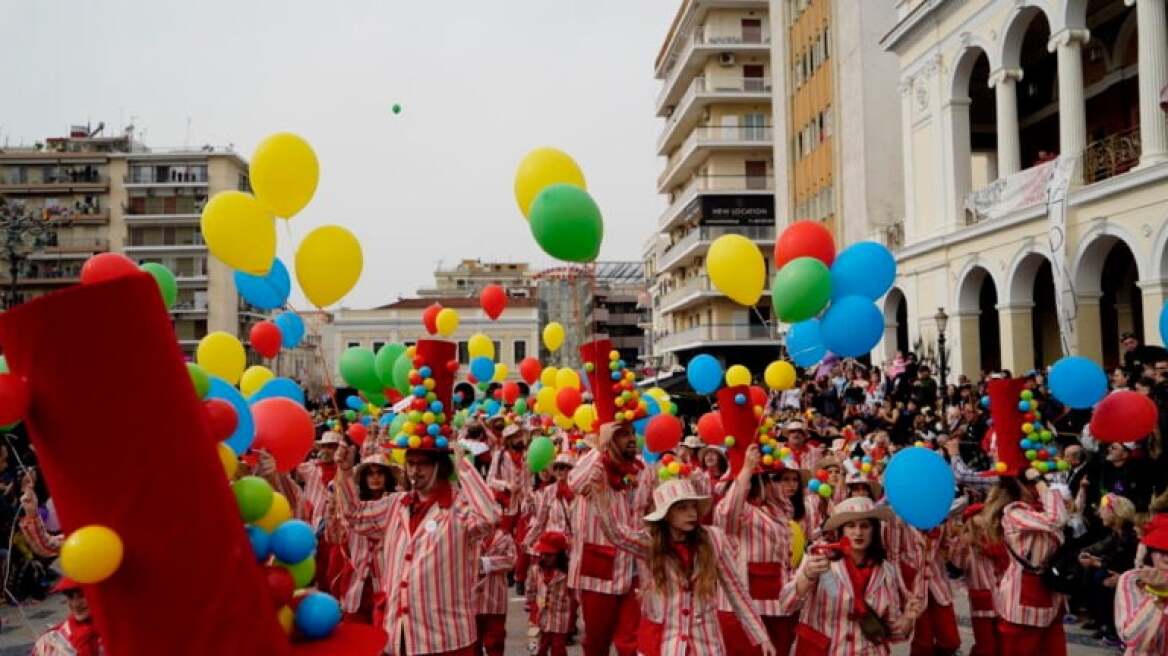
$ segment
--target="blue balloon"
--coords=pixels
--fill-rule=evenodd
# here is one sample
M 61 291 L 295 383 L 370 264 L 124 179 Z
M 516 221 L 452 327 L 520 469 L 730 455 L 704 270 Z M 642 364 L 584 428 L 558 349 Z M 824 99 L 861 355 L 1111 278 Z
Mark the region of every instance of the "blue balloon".
M 1159 329 L 1162 341 L 1164 344 L 1168 344 L 1168 305 L 1167 303 L 1161 311 L 1159 321 Z
M 271 552 L 271 543 L 269 534 L 260 527 L 252 525 L 247 525 L 246 531 L 254 553 L 258 562 L 262 562 L 268 558 Z
M 642 448 L 642 454 L 644 461 L 648 464 L 654 464 L 661 458 L 660 454 L 655 453 L 651 451 L 647 448 Z
M 290 563 L 298 563 L 312 555 L 316 546 L 316 540 L 314 532 L 309 524 L 301 520 L 291 519 L 279 525 L 271 534 L 271 551 L 280 561 Z
M 244 399 L 240 391 L 221 378 L 211 375 L 209 390 L 206 398 L 216 398 L 224 400 L 231 404 L 236 411 L 237 419 L 236 430 L 225 441 L 230 448 L 238 455 L 245 453 L 254 440 L 255 432 L 254 423 L 248 401 Z
M 495 370 L 495 366 L 492 360 L 484 356 L 480 356 L 471 360 L 470 365 L 471 374 L 479 381 L 484 381 L 488 382 L 492 379 Z
M 956 490 L 954 477 L 951 468 L 940 455 L 929 449 L 921 447 L 911 447 L 900 451 L 893 457 L 886 470 L 884 477 L 885 488 L 889 503 L 898 516 L 911 526 L 923 530 L 929 530 L 941 524 L 947 518 Z
M 311 639 L 319 639 L 329 636 L 339 623 L 342 615 L 340 606 L 337 600 L 329 594 L 318 592 L 314 592 L 305 596 L 296 607 L 295 616 L 295 624 L 297 629 L 307 637 Z
M 485 406 L 487 415 L 492 416 L 496 415 L 499 411 L 501 407 L 500 403 L 497 401 L 492 399 L 487 401 Z
M 360 397 L 355 395 L 347 397 L 346 401 L 346 405 L 351 409 L 359 411 L 365 409 L 365 404 Z
M 705 395 L 713 393 L 721 386 L 724 374 L 723 367 L 717 359 L 708 354 L 700 354 L 691 359 L 686 369 L 687 379 L 691 386 L 697 393 Z
M 896 263 L 892 254 L 884 245 L 871 241 L 863 241 L 852 245 L 838 254 L 830 268 L 831 296 L 833 300 L 852 295 L 858 295 L 874 301 L 879 298 L 890 289 L 895 279 L 896 271 Z
M 787 335 L 786 344 L 789 355 L 797 366 L 806 368 L 813 365 L 823 359 L 827 351 L 820 334 L 820 319 L 814 318 L 794 324 Z
M 248 404 L 254 404 L 263 399 L 277 397 L 288 398 L 303 406 L 306 400 L 304 390 L 294 381 L 285 377 L 277 377 L 268 381 L 248 399 Z
M 1087 409 L 1092 407 L 1108 393 L 1108 382 L 1106 374 L 1099 364 L 1083 356 L 1068 356 L 1057 361 L 1051 368 L 1049 378 L 1050 390 L 1054 397 L 1063 404 L 1076 409 Z
M 649 422 L 650 418 L 647 416 L 633 422 L 634 432 L 635 430 L 635 435 L 643 437 L 647 426 Z
M 879 343 L 884 331 L 884 321 L 882 313 L 870 299 L 854 295 L 833 300 L 820 322 L 820 333 L 823 345 L 832 352 L 841 357 L 858 357 L 868 353 Z
M 660 406 L 656 400 L 651 396 L 646 394 L 641 397 L 641 400 L 646 404 L 646 417 L 651 417 L 660 414 L 661 410 Z
M 294 312 L 285 312 L 276 316 L 273 321 L 281 331 L 282 339 L 282 346 L 285 348 L 295 348 L 304 337 L 305 327 L 302 319 Z
M 291 287 L 290 276 L 284 264 L 276 257 L 267 275 L 257 276 L 238 271 L 234 271 L 234 279 L 237 290 L 246 302 L 262 310 L 270 310 L 283 306 L 289 295 Z

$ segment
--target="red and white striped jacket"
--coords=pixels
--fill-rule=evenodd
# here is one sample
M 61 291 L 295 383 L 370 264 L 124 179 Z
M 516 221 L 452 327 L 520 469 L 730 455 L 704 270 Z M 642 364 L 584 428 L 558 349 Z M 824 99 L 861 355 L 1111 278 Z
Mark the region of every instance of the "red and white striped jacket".
M 541 632 L 565 634 L 572 632 L 571 595 L 567 585 L 568 579 L 567 574 L 557 569 L 551 570 L 550 579 L 542 568 L 536 567 L 533 571 L 533 579 L 529 577 L 529 586 L 534 579 L 535 600 L 538 610 L 539 627 Z
M 954 547 L 950 559 L 956 566 L 964 570 L 966 587 L 970 598 L 970 616 L 976 618 L 995 618 L 996 614 L 993 605 L 993 591 L 999 579 L 999 574 L 995 569 L 995 562 L 993 558 L 986 555 L 978 545 L 971 543 Z
M 474 590 L 476 615 L 493 615 L 506 614 L 508 606 L 507 581 L 506 574 L 511 571 L 517 558 L 517 552 L 514 540 L 510 533 L 504 531 L 497 527 L 492 533 L 479 543 L 475 561 L 476 569 L 476 581 Z
M 941 548 L 949 539 L 946 524 L 926 533 L 903 522 L 898 516 L 886 523 L 887 552 L 891 560 L 898 565 L 906 590 L 916 596 L 923 598 L 926 590 L 936 604 L 943 606 L 953 605 L 953 596 L 944 565 L 945 558 Z
M 658 625 L 661 629 L 659 656 L 685 656 L 689 654 L 720 656 L 725 653 L 720 626 L 717 618 L 718 594 L 707 599 L 696 593 L 693 578 L 686 579 L 676 566 L 666 568 L 667 579 L 665 589 L 659 589 L 647 564 L 651 546 L 650 537 L 642 522 L 638 528 L 622 521 L 614 514 L 600 513 L 600 526 L 615 546 L 636 558 L 639 573 L 641 612 L 642 620 Z M 749 597 L 746 584 L 738 571 L 733 544 L 720 527 L 702 527 L 710 541 L 716 558 L 718 593 L 725 596 L 754 647 L 769 641 L 769 636 Z
M 824 652 L 830 656 L 888 656 L 892 646 L 888 643 L 877 644 L 864 637 L 859 622 L 851 617 L 856 594 L 843 559 L 832 563 L 829 570 L 821 575 L 815 585 L 802 596 L 797 592 L 798 578 L 804 575 L 798 571 L 784 586 L 780 604 L 785 614 L 799 613 L 799 625 L 796 631 L 799 640 L 807 640 L 813 636 L 828 643 Z M 886 559 L 873 574 L 863 595 L 865 601 L 875 614 L 890 626 L 899 621 L 901 616 L 902 584 L 897 567 Z M 901 640 L 904 636 L 894 635 L 893 640 Z
M 31 549 L 38 557 L 54 557 L 58 555 L 65 538 L 63 534 L 50 534 L 47 530 L 38 514 L 34 512 L 28 512 L 20 518 L 19 523 L 20 528 Z
M 573 516 L 579 497 L 574 495 L 571 501 L 561 498 L 558 494 L 558 484 L 553 482 L 536 491 L 532 498 L 532 518 L 523 546 L 526 551 L 530 551 L 540 536 L 547 531 L 557 531 L 565 534 L 571 545 L 573 532 Z
M 822 526 L 830 515 L 835 505 L 834 500 L 824 498 L 817 494 L 806 494 L 804 498 L 805 516 L 804 528 L 809 541 L 817 540 Z
M 313 461 L 302 463 L 296 469 L 304 483 L 303 490 L 299 495 L 299 503 L 295 503 L 294 499 L 289 496 L 289 502 L 295 510 L 297 516 L 310 524 L 317 532 L 321 529 L 328 515 L 330 491 L 328 483 L 324 482 L 320 463 Z
M 487 480 L 489 488 L 504 494 L 507 502 L 503 509 L 503 514 L 507 516 L 519 514 L 524 504 L 526 497 L 530 494 L 533 487 L 533 475 L 525 463 L 521 453 L 517 463 L 512 451 L 505 448 L 495 452 L 488 472 Z
M 738 570 L 743 579 L 747 581 L 755 609 L 761 616 L 780 616 L 779 593 L 791 574 L 791 539 L 790 518 L 792 511 L 789 500 L 784 499 L 778 504 L 753 504 L 748 501 L 749 487 L 735 480 L 730 486 L 725 497 L 714 508 L 714 524 L 723 529 L 736 545 Z M 731 611 L 729 600 L 723 597 L 718 605 L 721 611 Z
M 381 592 L 385 567 L 385 554 L 382 543 L 385 533 L 391 495 L 384 495 L 377 500 L 363 501 L 359 499 L 353 476 L 338 473 L 336 483 L 341 515 L 344 520 L 347 554 L 353 570 L 350 582 L 340 601 L 342 610 L 347 613 L 356 613 L 359 609 L 366 579 L 372 578 L 373 594 Z
M 410 529 L 410 505 L 412 493 L 390 494 L 384 516 L 364 516 L 361 521 L 385 525 L 384 539 L 386 572 L 382 588 L 388 594 L 384 628 L 389 636 L 387 654 L 399 656 L 403 639 L 406 654 L 422 654 L 457 650 L 472 644 L 477 636 L 472 590 L 474 585 L 476 542 L 490 533 L 499 519 L 497 507 L 485 482 L 470 463 L 464 459 L 457 463 L 459 486 L 450 505 L 433 504 L 413 533 Z
M 70 617 L 63 622 L 51 628 L 36 640 L 30 656 L 103 656 L 106 652 L 100 638 L 96 635 L 95 628 L 90 625 L 79 625 Z M 82 645 L 76 644 L 80 640 L 84 640 L 86 644 Z M 80 635 L 77 627 L 82 627 Z
M 1062 528 L 1068 517 L 1062 497 L 1058 492 L 1048 487 L 1042 495 L 1040 509 L 1021 502 L 1010 503 L 1004 510 L 1002 520 L 1003 535 L 1008 548 L 1037 567 L 1043 565 L 1057 549 L 1063 540 Z M 995 609 L 1001 618 L 1011 623 L 1039 627 L 1049 626 L 1061 614 L 1064 604 L 1064 597 L 1049 590 L 1041 581 L 1038 575 L 1025 572 L 1017 560 L 1011 556 L 1011 561 L 995 591 Z
M 568 476 L 569 485 L 577 496 L 572 534 L 568 586 L 574 589 L 620 596 L 630 591 L 635 573 L 633 558 L 629 553 L 615 548 L 600 526 L 600 519 L 595 500 L 586 494 L 596 482 L 605 481 L 606 474 L 600 452 L 592 449 L 580 459 Z M 615 521 L 626 526 L 639 519 L 634 513 L 634 498 L 639 490 L 633 489 L 619 491 L 610 491 L 611 503 L 609 507 Z M 586 575 L 588 571 L 599 571 L 591 568 L 591 564 L 598 563 L 605 566 L 598 569 L 607 570 L 608 560 L 612 563 L 612 577 L 602 578 Z M 588 557 L 588 568 L 584 562 L 586 553 Z
M 1137 572 L 1133 570 L 1122 574 L 1117 583 L 1115 601 L 1115 624 L 1119 637 L 1126 645 L 1125 656 L 1162 656 L 1168 653 L 1168 605 L 1159 602 L 1158 598 L 1147 591 L 1136 577 Z

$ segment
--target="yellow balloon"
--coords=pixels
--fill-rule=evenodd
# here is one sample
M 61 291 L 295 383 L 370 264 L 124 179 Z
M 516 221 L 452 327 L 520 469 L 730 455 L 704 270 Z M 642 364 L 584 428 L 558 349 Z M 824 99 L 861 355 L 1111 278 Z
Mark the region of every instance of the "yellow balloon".
M 733 365 L 726 370 L 725 377 L 726 384 L 731 387 L 735 386 L 750 385 L 751 381 L 751 374 L 748 368 L 742 365 Z
M 303 138 L 291 133 L 284 132 L 271 135 L 259 144 L 253 154 L 249 168 L 249 178 L 256 197 L 276 215 L 285 218 L 291 218 L 310 202 L 316 190 L 319 178 L 319 164 L 313 149 Z
M 660 404 L 668 404 L 671 400 L 669 394 L 659 387 L 654 387 L 647 390 L 646 393 Z
M 250 194 L 233 190 L 218 193 L 204 206 L 200 222 L 202 235 L 211 254 L 230 267 L 251 275 L 267 275 L 276 256 L 276 239 L 275 220 L 268 210 Z
M 246 355 L 243 347 L 239 340 L 232 334 L 222 331 L 216 331 L 207 335 L 199 342 L 196 352 L 196 363 L 210 374 L 220 377 L 229 384 L 234 385 L 239 382 L 246 365 Z
M 568 367 L 565 367 L 558 370 L 556 374 L 555 385 L 556 388 L 580 388 L 580 378 L 576 371 Z
M 322 308 L 337 302 L 351 290 L 360 277 L 363 266 L 362 249 L 355 236 L 343 227 L 332 225 L 317 228 L 308 234 L 301 242 L 296 252 L 295 261 L 296 277 L 307 299 L 316 306 Z
M 542 414 L 552 414 L 556 412 L 556 395 L 557 391 L 555 388 L 546 386 L 541 388 L 537 394 L 537 411 Z
M 228 480 L 234 480 L 239 462 L 237 456 L 232 448 L 224 443 L 220 442 L 217 446 L 219 457 L 225 473 Z
M 488 337 L 481 333 L 477 333 L 470 337 L 468 343 L 468 352 L 471 359 L 479 357 L 486 357 L 492 360 L 495 358 L 495 350 L 493 341 Z
M 288 606 L 283 606 L 278 610 L 277 619 L 284 632 L 290 635 L 293 631 L 295 614 Z
M 806 543 L 806 537 L 799 522 L 795 520 L 789 520 L 791 539 L 791 559 L 792 567 L 798 567 L 803 557 Z
M 573 420 L 576 426 L 581 430 L 587 432 L 592 431 L 596 416 L 595 407 L 591 404 L 583 404 L 578 406 L 573 416 Z
M 551 322 L 543 329 L 543 341 L 545 346 L 550 352 L 555 352 L 562 346 L 565 336 L 564 327 L 558 322 Z
M 391 457 L 394 463 L 401 465 L 405 464 L 406 449 L 402 448 L 395 448 L 391 450 Z
M 541 371 L 540 381 L 544 387 L 548 387 L 555 388 L 558 372 L 554 366 L 547 366 Z
M 292 512 L 289 502 L 285 496 L 278 492 L 273 493 L 273 501 L 267 513 L 260 519 L 253 523 L 271 534 L 276 528 L 282 523 L 292 518 Z
M 497 382 L 501 382 L 506 379 L 509 371 L 507 366 L 502 363 L 496 363 L 493 376 L 491 381 Z
M 453 334 L 457 329 L 460 322 L 460 318 L 458 312 L 451 308 L 444 308 L 437 314 L 436 323 L 439 334 L 447 337 Z
M 765 284 L 765 265 L 761 251 L 750 239 L 738 234 L 727 234 L 716 239 L 711 245 L 708 253 L 706 266 L 708 275 L 713 284 L 725 295 L 741 305 L 752 306 L 758 301 Z
M 554 423 L 560 428 L 566 430 L 571 429 L 575 424 L 574 419 L 561 414 L 557 414 L 553 419 Z
M 555 148 L 543 147 L 529 152 L 521 161 L 516 172 L 514 187 L 517 202 L 524 217 L 528 217 L 534 200 L 545 187 L 558 183 L 565 183 L 586 189 L 585 178 L 575 161 L 567 154 Z
M 785 390 L 790 389 L 795 385 L 796 379 L 796 372 L 794 368 L 789 362 L 778 360 L 769 364 L 765 370 L 764 375 L 764 379 L 768 387 L 773 390 Z
M 73 532 L 67 537 L 60 550 L 60 564 L 65 575 L 79 583 L 90 584 L 105 580 L 117 570 L 122 561 L 124 550 L 120 537 L 110 528 L 99 525 L 88 525 Z
M 276 376 L 270 369 L 260 365 L 254 365 L 246 369 L 241 376 L 239 386 L 241 391 L 245 397 L 250 396 L 260 389 L 265 383 Z

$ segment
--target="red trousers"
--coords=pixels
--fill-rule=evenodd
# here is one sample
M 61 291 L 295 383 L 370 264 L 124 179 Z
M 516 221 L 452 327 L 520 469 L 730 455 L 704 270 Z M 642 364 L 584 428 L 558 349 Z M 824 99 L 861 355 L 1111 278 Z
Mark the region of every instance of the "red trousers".
M 952 653 L 959 649 L 961 642 L 957 627 L 956 618 L 952 605 L 944 606 L 937 603 L 930 594 L 928 604 L 916 622 L 910 650 L 910 656 L 932 656 L 936 654 Z
M 975 617 L 971 619 L 975 643 L 969 650 L 969 656 L 998 656 L 998 648 L 996 618 Z
M 541 633 L 540 640 L 537 656 L 566 656 L 567 652 L 566 639 L 568 634 L 558 633 Z
M 435 652 L 426 655 L 428 656 L 476 656 L 476 645 L 472 644 L 458 649 L 444 652 Z M 408 654 L 405 643 L 405 639 L 403 635 L 400 644 L 398 653 L 403 654 Z
M 731 612 L 718 611 L 718 619 L 722 634 L 725 651 L 728 656 L 757 656 L 762 653 L 760 647 L 751 647 L 749 639 L 736 615 Z M 797 620 L 796 616 L 762 616 L 761 618 L 778 656 L 788 656 L 795 639 L 794 633 Z
M 476 618 L 477 631 L 478 637 L 474 647 L 475 656 L 482 654 L 489 656 L 503 656 L 505 646 L 506 614 L 493 614 L 489 615 L 479 614 Z
M 1046 627 L 1035 627 L 1016 624 L 999 619 L 997 623 L 998 627 L 998 640 L 1000 656 L 1034 656 L 1040 654 L 1044 656 L 1066 656 L 1066 640 L 1061 615 Z
M 585 625 L 585 636 L 583 642 L 583 653 L 587 656 L 609 656 L 611 646 L 615 648 L 619 656 L 635 656 L 637 648 L 637 634 L 640 618 L 639 607 L 637 597 L 632 590 L 622 595 L 614 595 L 582 590 L 578 592 Z

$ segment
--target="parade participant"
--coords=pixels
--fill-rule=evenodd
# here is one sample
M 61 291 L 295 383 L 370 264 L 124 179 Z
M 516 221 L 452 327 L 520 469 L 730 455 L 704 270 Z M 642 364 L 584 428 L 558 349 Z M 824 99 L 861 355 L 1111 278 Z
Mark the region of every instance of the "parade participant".
M 33 645 L 32 656 L 101 656 L 106 653 L 96 628 L 91 621 L 90 609 L 81 585 L 68 578 L 63 578 L 53 587 L 52 591 L 64 594 L 69 613 L 66 620 L 51 628 L 37 639 Z
M 1125 656 L 1150 656 L 1168 654 L 1168 515 L 1158 514 L 1146 525 L 1141 542 L 1147 553 L 1142 563 L 1134 569 L 1125 572 L 1120 576 L 1116 587 L 1115 608 L 1115 622 L 1118 634 L 1126 646 Z
M 57 556 L 65 539 L 65 535 L 49 533 L 40 516 L 35 490 L 36 480 L 35 470 L 30 468 L 25 470 L 25 474 L 22 482 L 22 494 L 20 498 L 20 504 L 23 510 L 23 515 L 18 522 L 21 532 L 33 553 L 42 558 L 53 558 Z
M 383 543 L 386 525 L 366 520 L 370 517 L 385 518 L 390 496 L 396 489 L 393 472 L 382 455 L 367 456 L 354 468 L 352 461 L 353 447 L 341 446 L 337 451 L 338 470 L 335 481 L 336 504 L 344 521 L 344 542 L 348 561 L 339 586 L 341 608 L 348 618 L 368 624 L 373 624 L 373 612 L 377 602 L 384 597 L 383 578 L 385 567 Z
M 747 450 L 743 467 L 714 510 L 715 524 L 736 542 L 740 571 L 745 573 L 749 594 L 776 651 L 781 656 L 788 654 L 794 642 L 795 618 L 790 614 L 781 614 L 779 606 L 780 593 L 785 582 L 790 578 L 792 566 L 791 501 L 782 493 L 781 482 L 785 469 L 782 465 L 763 467 L 759 445 L 753 444 Z M 759 653 L 758 648 L 750 646 L 727 598 L 723 595 L 719 604 L 718 618 L 727 654 L 747 656 Z
M 820 526 L 812 524 L 812 518 L 806 510 L 806 496 L 803 491 L 810 478 L 809 472 L 785 466 L 779 473 L 779 494 L 788 500 L 792 508 L 792 520 L 797 523 L 805 536 L 810 537 L 817 536 Z
M 545 531 L 534 544 L 533 550 L 539 557 L 534 585 L 540 635 L 537 656 L 566 656 L 567 639 L 574 629 L 576 617 L 572 597 L 567 585 L 569 565 L 568 550 L 568 540 L 564 533 L 557 531 Z
M 495 493 L 502 506 L 502 520 L 504 529 L 513 532 L 517 523 L 523 503 L 532 486 L 532 474 L 525 464 L 524 458 L 528 442 L 526 431 L 518 424 L 510 424 L 502 431 L 503 449 L 495 452 L 487 478 L 488 485 Z
M 963 524 L 956 546 L 950 554 L 950 562 L 964 571 L 969 603 L 974 644 L 969 651 L 969 656 L 996 656 L 999 652 L 995 623 L 996 616 L 993 599 L 993 590 L 1008 565 L 1009 558 L 1002 543 L 993 539 L 986 526 L 986 516 L 982 514 L 984 504 L 970 504 L 962 513 Z
M 333 495 L 329 488 L 337 472 L 336 451 L 345 439 L 339 432 L 326 431 L 316 443 L 316 460 L 305 462 L 296 467 L 295 472 L 302 485 L 302 489 L 297 487 L 289 476 L 274 474 L 274 465 L 269 480 L 277 490 L 283 493 L 294 509 L 297 517 L 309 523 L 319 535 L 316 553 L 316 563 L 317 581 L 321 589 L 332 590 L 329 584 L 337 569 L 334 563 L 344 559 L 336 552 L 344 547 L 335 540 L 336 532 L 330 530 L 329 524 L 336 519 L 332 506 Z
M 795 576 L 784 585 L 780 603 L 781 611 L 789 614 L 799 612 L 799 623 L 796 628 L 796 656 L 874 654 L 885 656 L 891 653 L 890 642 L 904 640 L 924 605 L 919 598 L 913 598 L 901 609 L 902 585 L 898 571 L 886 557 L 881 537 L 880 522 L 892 518 L 889 508 L 876 506 L 869 498 L 849 498 L 837 505 L 822 530 L 833 538 L 838 530 L 841 534 L 837 543 L 829 544 L 820 542 L 809 550 Z
M 810 522 L 813 527 L 821 526 L 831 514 L 836 504 L 844 499 L 847 492 L 844 483 L 842 461 L 834 455 L 825 455 L 818 460 L 815 465 L 816 472 L 827 472 L 827 482 L 831 487 L 832 493 L 831 497 L 824 497 L 817 493 L 808 493 L 806 499 L 806 509 L 811 518 Z
M 726 653 L 717 621 L 718 594 L 724 594 L 730 606 L 738 616 L 750 644 L 759 647 L 762 656 L 773 656 L 776 651 L 758 614 L 751 604 L 746 584 L 739 573 L 731 541 L 720 528 L 701 526 L 699 519 L 709 510 L 710 498 L 696 493 L 687 479 L 673 479 L 658 486 L 653 495 L 655 511 L 643 517 L 643 527 L 638 527 L 609 510 L 615 506 L 610 488 L 601 480 L 590 493 L 599 513 L 599 525 L 606 536 L 617 548 L 634 556 L 637 561 L 640 582 L 641 614 L 637 645 L 638 653 L 647 656 L 721 655 Z M 603 448 L 603 436 L 597 448 Z
M 576 496 L 567 482 L 568 476 L 575 464 L 575 458 L 569 453 L 562 452 L 557 455 L 550 468 L 552 479 L 532 496 L 532 517 L 523 544 L 522 552 L 539 556 L 534 551 L 534 546 L 538 538 L 548 531 L 564 534 L 571 546 L 573 515 L 576 505 Z M 574 636 L 578 605 L 576 598 L 571 596 L 571 618 L 569 634 Z M 534 615 L 536 609 L 534 586 L 527 586 L 529 608 Z M 537 568 L 538 563 L 532 562 L 529 579 L 534 575 L 532 571 Z
M 822 457 L 822 448 L 816 443 L 809 443 L 807 428 L 802 421 L 794 420 L 786 423 L 783 428 L 783 434 L 786 439 L 787 446 L 791 452 L 791 457 L 798 468 L 811 470 L 813 465 Z
M 860 496 L 869 498 L 875 501 L 880 499 L 883 495 L 883 489 L 880 483 L 874 479 L 864 475 L 860 472 L 854 472 L 847 475 L 845 479 L 846 491 L 846 496 L 850 498 Z
M 948 581 L 945 564 L 948 559 L 947 546 L 950 539 L 946 523 L 925 532 L 909 525 L 897 516 L 885 526 L 890 560 L 898 565 L 904 586 L 913 597 L 924 600 L 924 607 L 915 624 L 910 651 L 910 656 L 942 655 L 955 653 L 961 644 L 953 604 L 953 594 Z
M 706 445 L 697 435 L 689 435 L 678 445 L 677 452 L 678 459 L 683 463 L 698 466 L 697 455 Z
M 516 565 L 516 546 L 512 535 L 499 526 L 478 544 L 476 563 L 478 568 L 474 591 L 477 633 L 478 637 L 474 650 L 474 655 L 502 656 L 505 647 L 508 595 L 506 574 Z

